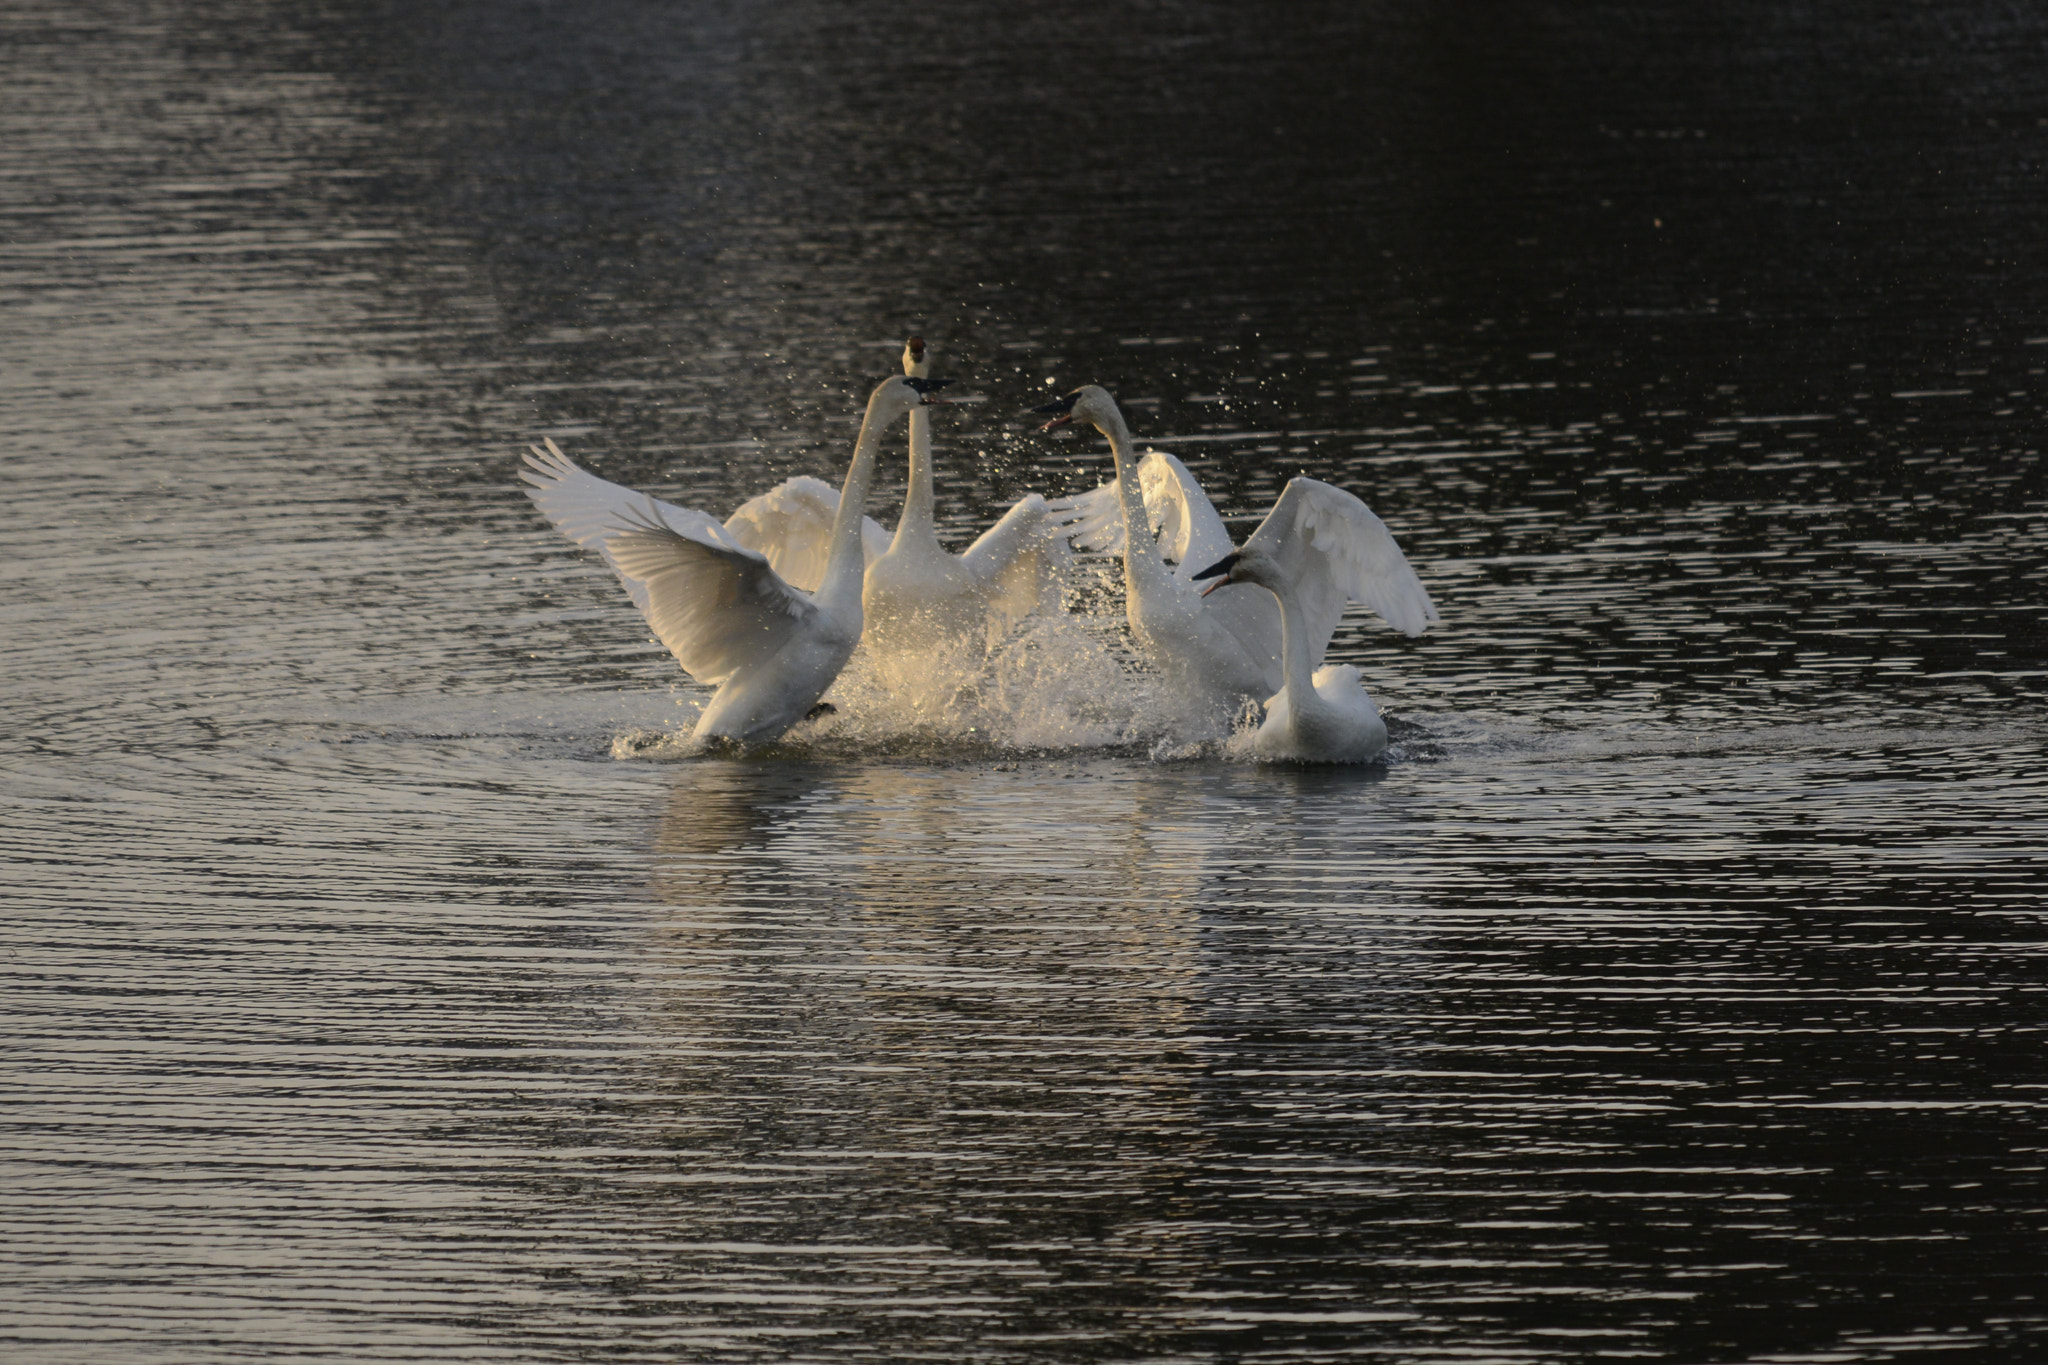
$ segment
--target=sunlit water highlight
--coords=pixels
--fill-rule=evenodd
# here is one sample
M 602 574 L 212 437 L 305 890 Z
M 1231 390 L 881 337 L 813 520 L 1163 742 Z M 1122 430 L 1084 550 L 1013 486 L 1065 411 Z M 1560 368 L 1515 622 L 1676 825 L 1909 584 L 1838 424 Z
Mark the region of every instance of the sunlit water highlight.
M 7 19 L 0 371 L 8 434 L 0 645 L 4 974 L 0 1338 L 9 1360 L 378 1359 L 1680 1361 L 2032 1360 L 2044 1347 L 2044 638 L 2048 511 L 2038 467 L 2048 283 L 2030 257 L 2040 26 L 2003 10 L 1869 13 L 1826 33 L 1703 10 L 1637 23 L 1091 9 L 1147 65 L 1127 83 L 1048 59 L 1082 16 L 1042 7 L 993 37 L 973 6 L 941 3 L 909 43 L 892 8 L 277 9 L 223 1 L 178 9 L 29 7 Z M 700 703 L 602 568 L 542 526 L 512 482 L 518 449 L 546 433 L 603 476 L 719 513 L 795 471 L 838 477 L 863 393 L 915 325 L 943 343 L 969 397 L 939 428 L 942 532 L 957 545 L 1028 487 L 1071 493 L 1106 476 L 1100 442 L 1029 436 L 1014 415 L 1048 388 L 1094 378 L 1114 388 L 1142 437 L 1185 456 L 1242 533 L 1299 469 L 1353 487 L 1392 524 L 1446 616 L 1418 641 L 1361 621 L 1337 637 L 1392 720 L 1388 761 L 1352 771 L 1235 763 L 1130 667 L 1112 588 L 954 668 L 848 674 L 835 717 L 749 759 L 686 757 L 676 744 Z

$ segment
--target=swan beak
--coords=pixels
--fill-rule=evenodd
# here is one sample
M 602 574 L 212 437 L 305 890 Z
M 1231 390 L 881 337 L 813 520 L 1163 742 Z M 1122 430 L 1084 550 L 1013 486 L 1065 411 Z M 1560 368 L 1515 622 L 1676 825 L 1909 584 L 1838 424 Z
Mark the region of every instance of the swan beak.
M 1199 580 L 1215 577 L 1219 580 L 1207 588 L 1199 595 L 1206 597 L 1229 582 L 1228 574 L 1240 558 L 1240 552 L 1234 552 L 1223 559 L 1192 575 L 1192 579 Z
M 929 379 L 906 375 L 904 382 L 920 394 L 922 405 L 945 405 L 949 401 L 935 396 L 937 390 L 954 383 L 953 379 Z
M 1041 406 L 1035 407 L 1030 411 L 1039 414 L 1049 415 L 1053 418 L 1037 429 L 1042 434 L 1068 424 L 1073 420 L 1072 410 L 1079 394 L 1070 394 L 1062 398 Z

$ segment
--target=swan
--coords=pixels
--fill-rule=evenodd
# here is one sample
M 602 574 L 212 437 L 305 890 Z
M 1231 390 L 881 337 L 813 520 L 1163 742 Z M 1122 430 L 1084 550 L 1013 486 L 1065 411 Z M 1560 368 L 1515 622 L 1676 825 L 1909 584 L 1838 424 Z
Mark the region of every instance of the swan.
M 1161 545 L 1148 536 L 1122 536 L 1127 617 L 1137 646 L 1173 686 L 1198 704 L 1232 709 L 1242 696 L 1265 697 L 1278 689 L 1283 680 L 1279 654 L 1279 623 L 1269 595 L 1246 589 L 1228 590 L 1207 601 L 1186 575 L 1199 560 L 1189 553 L 1190 541 L 1200 552 L 1227 552 L 1231 543 L 1212 507 L 1196 486 L 1194 498 L 1173 500 L 1180 514 L 1168 544 L 1181 562 L 1178 573 L 1163 562 Z M 1126 526 L 1151 526 L 1131 449 L 1131 434 L 1113 398 L 1099 386 L 1088 385 L 1034 411 L 1052 417 L 1040 429 L 1047 432 L 1078 420 L 1091 424 L 1110 442 L 1116 475 L 1112 484 L 1071 501 L 1077 512 L 1097 514 L 1082 523 L 1085 532 L 1092 525 L 1100 545 L 1100 523 L 1112 516 Z M 1207 517 L 1201 521 L 1188 514 L 1200 509 Z
M 1285 622 L 1276 595 L 1242 579 L 1197 589 L 1195 568 L 1231 552 L 1231 537 L 1197 480 L 1175 456 L 1155 451 L 1134 462 L 1129 430 L 1113 398 L 1098 386 L 1088 385 L 1034 411 L 1051 416 L 1043 431 L 1080 419 L 1096 427 L 1110 442 L 1116 470 L 1114 482 L 1071 500 L 1078 540 L 1092 548 L 1123 550 L 1127 609 L 1134 638 L 1151 661 L 1200 703 L 1235 707 L 1240 698 L 1264 699 L 1281 693 L 1286 686 Z M 1315 480 L 1297 479 L 1289 483 L 1256 534 L 1289 546 L 1300 575 L 1294 586 L 1300 637 L 1310 669 L 1319 668 L 1347 599 L 1363 602 L 1394 627 L 1413 637 L 1440 618 L 1426 590 L 1379 519 L 1348 493 Z M 1131 525 L 1157 527 L 1157 538 L 1128 536 Z
M 1065 517 L 1055 515 L 1043 495 L 1028 492 L 964 552 L 956 555 L 943 547 L 936 536 L 930 419 L 928 413 L 918 408 L 910 414 L 908 479 L 902 513 L 886 551 L 869 561 L 862 590 L 871 647 L 884 652 L 923 651 L 948 641 L 982 635 L 981 645 L 992 645 L 1018 620 L 1036 610 L 1059 605 L 1059 572 L 1066 564 Z M 929 373 L 931 353 L 922 336 L 909 337 L 901 360 L 906 375 L 921 378 Z
M 1284 685 L 1267 701 L 1265 719 L 1243 747 L 1256 757 L 1304 762 L 1359 763 L 1378 757 L 1388 742 L 1384 721 L 1352 665 L 1317 667 L 1311 650 L 1326 640 L 1348 597 L 1370 603 L 1392 622 L 1404 617 L 1416 624 L 1411 636 L 1439 617 L 1385 524 L 1351 493 L 1319 480 L 1299 476 L 1288 483 L 1274 507 L 1243 547 L 1191 575 L 1193 580 L 1217 579 L 1207 594 L 1234 583 L 1263 587 L 1276 602 L 1282 626 Z
M 693 728 L 692 740 L 755 744 L 771 742 L 809 714 L 849 659 L 862 633 L 863 514 L 882 436 L 896 419 L 925 403 L 941 381 L 894 376 L 873 389 L 843 487 L 837 499 L 828 551 L 816 592 L 799 590 L 775 570 L 764 553 L 744 545 L 728 528 L 706 513 L 673 506 L 591 476 L 553 446 L 532 449 L 520 474 L 536 507 L 577 544 L 601 552 L 659 637 L 693 678 L 717 689 Z

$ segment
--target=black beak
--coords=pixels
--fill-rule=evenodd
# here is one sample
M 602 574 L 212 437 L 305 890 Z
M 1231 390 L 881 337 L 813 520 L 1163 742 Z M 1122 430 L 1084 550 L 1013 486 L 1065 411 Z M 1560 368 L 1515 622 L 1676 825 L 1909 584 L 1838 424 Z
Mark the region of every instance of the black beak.
M 953 379 L 932 379 L 907 376 L 902 381 L 920 394 L 925 404 L 942 404 L 947 401 L 933 396 L 937 391 L 953 383 Z
M 1205 597 L 1228 583 L 1228 575 L 1241 557 L 1241 552 L 1235 552 L 1191 576 L 1196 580 L 1216 578 L 1216 582 L 1210 585 L 1201 595 Z
M 1031 411 L 1037 414 L 1049 415 L 1053 418 L 1038 429 L 1041 433 L 1055 429 L 1072 421 L 1072 410 L 1078 398 L 1078 393 L 1074 393 L 1044 405 L 1034 407 Z

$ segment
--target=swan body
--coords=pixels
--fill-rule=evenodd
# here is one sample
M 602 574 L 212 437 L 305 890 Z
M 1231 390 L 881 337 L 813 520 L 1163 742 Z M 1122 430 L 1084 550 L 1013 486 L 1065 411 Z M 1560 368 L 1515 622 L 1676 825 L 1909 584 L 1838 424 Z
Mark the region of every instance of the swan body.
M 1207 601 L 1187 575 L 1197 554 L 1231 544 L 1219 518 L 1197 485 L 1192 500 L 1166 490 L 1187 472 L 1176 460 L 1153 466 L 1153 482 L 1177 516 L 1166 547 L 1149 535 L 1122 535 L 1127 620 L 1139 648 L 1170 684 L 1197 703 L 1220 708 L 1235 707 L 1239 698 L 1268 696 L 1281 685 L 1278 620 L 1267 598 L 1233 586 Z M 1152 526 L 1128 427 L 1110 394 L 1091 384 L 1036 411 L 1053 414 L 1044 431 L 1078 420 L 1092 425 L 1110 442 L 1115 470 L 1113 483 L 1073 501 L 1084 541 L 1102 544 L 1105 524 L 1113 520 L 1124 526 Z M 1181 563 L 1177 572 L 1162 557 L 1166 550 L 1176 550 Z
M 1366 763 L 1383 754 L 1387 743 L 1387 729 L 1377 707 L 1362 684 L 1360 671 L 1352 665 L 1331 665 L 1316 671 L 1300 688 L 1291 683 L 1268 702 L 1265 719 L 1237 750 L 1263 760 L 1311 763 Z M 1295 706 L 1292 697 L 1313 698 L 1307 705 Z
M 1111 396 L 1097 386 L 1087 386 L 1037 411 L 1055 414 L 1047 429 L 1074 420 L 1088 421 L 1110 441 L 1117 468 L 1113 482 L 1073 499 L 1077 542 L 1083 547 L 1124 553 L 1128 613 L 1134 636 L 1161 671 L 1181 678 L 1196 694 L 1226 704 L 1276 695 L 1286 682 L 1282 613 L 1274 595 L 1244 580 L 1228 580 L 1204 592 L 1196 587 L 1196 568 L 1230 552 L 1231 540 L 1221 518 L 1191 472 L 1173 455 L 1155 450 L 1134 461 L 1128 429 Z M 1414 636 L 1441 618 L 1384 524 L 1352 495 L 1316 480 L 1298 478 L 1289 484 L 1253 538 L 1282 552 L 1292 576 L 1310 669 L 1319 668 L 1348 599 L 1369 605 L 1394 628 Z M 1154 535 L 1129 536 L 1131 525 L 1148 527 Z
M 937 539 L 929 414 L 921 408 L 910 412 L 908 481 L 902 514 L 887 548 L 869 560 L 862 589 L 871 647 L 888 652 L 926 649 L 953 639 L 982 637 L 979 643 L 992 643 L 1023 615 L 1059 605 L 1059 574 L 1066 564 L 1065 518 L 1056 516 L 1041 494 L 1026 494 L 961 555 L 946 550 Z M 929 371 L 930 353 L 921 337 L 911 337 L 901 358 L 906 375 L 922 379 Z
M 537 508 L 577 544 L 598 551 L 616 572 L 658 636 L 692 677 L 717 690 L 693 729 L 693 739 L 751 744 L 772 742 L 809 713 L 845 666 L 862 634 L 863 514 L 882 436 L 894 421 L 926 401 L 921 381 L 897 377 L 884 381 L 871 394 L 844 485 L 836 500 L 826 555 L 815 590 L 801 590 L 776 571 L 768 557 L 708 514 L 667 504 L 596 478 L 571 462 L 551 441 L 528 455 L 521 475 Z
M 1367 762 L 1385 750 L 1386 725 L 1352 665 L 1315 667 L 1347 600 L 1363 601 L 1412 636 L 1440 617 L 1385 524 L 1354 495 L 1316 479 L 1298 477 L 1290 481 L 1273 508 L 1242 549 L 1191 575 L 1193 580 L 1217 579 L 1211 593 L 1237 583 L 1265 588 L 1277 604 L 1282 630 L 1283 686 L 1268 700 L 1264 720 L 1243 746 L 1260 758 L 1306 762 Z

